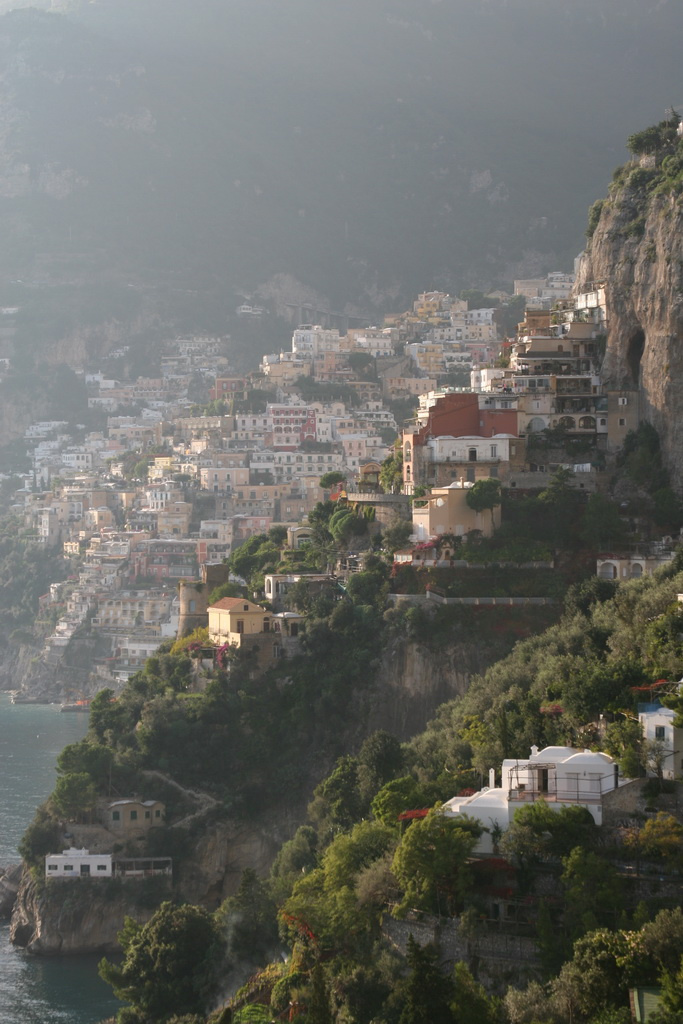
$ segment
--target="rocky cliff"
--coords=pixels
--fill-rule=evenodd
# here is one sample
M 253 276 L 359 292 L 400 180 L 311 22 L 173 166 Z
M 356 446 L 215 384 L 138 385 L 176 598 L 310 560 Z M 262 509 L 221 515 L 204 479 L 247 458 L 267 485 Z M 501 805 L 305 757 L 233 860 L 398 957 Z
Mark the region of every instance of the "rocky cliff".
M 117 937 L 128 915 L 141 922 L 148 920 L 160 902 L 173 896 L 187 902 L 204 905 L 213 910 L 230 894 L 236 891 L 244 867 L 251 867 L 261 874 L 266 874 L 284 836 L 272 835 L 253 827 L 227 822 L 208 827 L 196 840 L 188 856 L 176 871 L 173 884 L 163 877 L 119 879 L 50 881 L 46 884 L 35 880 L 27 868 L 23 874 L 11 915 L 10 936 L 12 943 L 43 956 L 117 951 Z
M 593 231 L 581 264 L 576 290 L 589 291 L 595 285 L 605 285 L 608 333 L 603 375 L 609 389 L 641 389 L 641 417 L 651 422 L 659 431 L 666 463 L 679 490 L 683 487 L 683 420 L 679 414 L 683 398 L 683 183 L 679 166 L 683 158 L 683 140 L 675 138 L 648 152 L 616 172 L 608 199 L 593 207 L 589 231 Z
M 12 943 L 39 955 L 77 954 L 118 950 L 116 936 L 122 927 L 126 916 L 131 916 L 140 921 L 147 921 L 154 911 L 154 904 L 141 905 L 135 886 L 140 884 L 132 881 L 113 890 L 114 883 L 91 881 L 53 882 L 46 886 L 40 885 L 25 871 L 11 917 L 10 936 Z

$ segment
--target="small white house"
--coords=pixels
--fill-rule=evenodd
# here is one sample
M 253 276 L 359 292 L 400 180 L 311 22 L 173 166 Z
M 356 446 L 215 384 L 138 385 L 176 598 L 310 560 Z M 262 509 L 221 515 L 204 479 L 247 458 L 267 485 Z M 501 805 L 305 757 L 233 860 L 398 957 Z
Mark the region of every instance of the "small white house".
M 443 813 L 450 817 L 465 815 L 476 819 L 487 829 L 498 827 L 504 832 L 512 823 L 516 810 L 525 804 L 541 799 L 546 801 L 550 807 L 559 811 L 564 806 L 582 806 L 587 808 L 598 826 L 602 824 L 602 797 L 624 782 L 618 778 L 618 766 L 608 754 L 586 750 L 581 751 L 567 747 L 547 747 L 540 751 L 534 746 L 528 759 L 507 759 L 502 763 L 500 787 L 490 786 L 471 796 L 456 796 L 442 806 Z M 477 845 L 475 852 L 488 854 L 494 850 L 490 832 L 484 832 Z
M 663 777 L 667 779 L 673 779 L 683 774 L 683 731 L 674 727 L 674 720 L 677 714 L 672 710 L 655 703 L 638 705 L 638 716 L 644 740 L 661 745 L 663 757 L 662 762 Z
M 87 849 L 78 849 L 73 847 L 63 851 L 61 855 L 48 855 L 45 859 L 45 872 L 46 878 L 70 879 L 75 878 L 112 878 L 112 854 L 90 854 Z

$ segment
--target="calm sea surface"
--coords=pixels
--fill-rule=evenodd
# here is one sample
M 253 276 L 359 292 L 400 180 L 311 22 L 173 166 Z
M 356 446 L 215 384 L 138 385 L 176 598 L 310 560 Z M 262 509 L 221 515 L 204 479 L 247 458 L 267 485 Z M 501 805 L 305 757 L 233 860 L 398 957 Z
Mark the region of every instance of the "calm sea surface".
M 75 713 L 61 714 L 57 706 L 11 705 L 8 695 L 0 694 L 0 864 L 18 862 L 17 845 L 38 804 L 44 800 L 54 787 L 56 758 L 65 744 L 82 739 L 87 729 L 87 715 Z M 9 943 L 9 929 L 5 923 L 0 929 L 0 1024 L 94 1024 L 115 1013 L 118 1005 L 112 998 L 110 988 L 99 979 L 96 969 L 98 957 L 71 957 L 35 958 L 15 949 Z

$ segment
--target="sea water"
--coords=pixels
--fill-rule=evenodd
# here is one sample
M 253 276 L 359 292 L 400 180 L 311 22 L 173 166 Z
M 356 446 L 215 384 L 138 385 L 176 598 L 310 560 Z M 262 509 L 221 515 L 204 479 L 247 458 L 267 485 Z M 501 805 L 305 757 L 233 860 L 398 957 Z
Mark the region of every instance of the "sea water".
M 66 744 L 80 740 L 87 730 L 87 713 L 61 713 L 57 705 L 12 705 L 7 694 L 0 694 L 0 865 L 19 862 L 17 846 L 37 807 L 53 789 L 56 776 L 55 765 L 58 754 Z M 114 1014 L 119 1005 L 97 973 L 97 957 L 34 957 L 10 945 L 8 925 L 4 923 L 0 929 L 0 1024 L 94 1024 Z

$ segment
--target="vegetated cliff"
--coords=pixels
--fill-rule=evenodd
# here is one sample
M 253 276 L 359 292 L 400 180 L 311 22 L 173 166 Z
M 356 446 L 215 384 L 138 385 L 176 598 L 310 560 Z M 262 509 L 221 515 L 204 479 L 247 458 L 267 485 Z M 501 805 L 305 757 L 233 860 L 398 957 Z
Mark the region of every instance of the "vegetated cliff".
M 93 658 L 106 656 L 109 652 L 108 645 L 96 636 L 84 633 L 74 636 L 64 648 L 48 653 L 40 649 L 44 638 L 36 637 L 35 644 L 7 644 L 6 656 L 0 667 L 0 689 L 18 690 L 18 700 L 31 703 L 53 703 L 76 698 L 93 696 L 101 687 L 92 672 Z
M 593 285 L 605 285 L 608 336 L 602 375 L 609 389 L 641 390 L 641 415 L 658 429 L 667 466 L 672 473 L 675 487 L 683 487 L 683 421 L 679 414 L 683 400 L 683 181 L 680 168 L 683 157 L 683 141 L 676 136 L 673 124 L 668 125 L 669 140 L 653 141 L 639 159 L 618 170 L 610 187 L 610 197 L 592 207 L 589 240 L 578 274 L 577 291 L 589 291 Z M 634 135 L 637 153 L 643 146 Z
M 182 901 L 204 905 L 213 910 L 229 895 L 237 890 L 243 870 L 248 866 L 265 875 L 284 838 L 275 829 L 271 835 L 258 828 L 231 822 L 221 822 L 210 826 L 196 838 L 183 862 L 175 871 L 174 884 L 163 876 L 145 878 L 52 881 L 39 883 L 25 867 L 11 915 L 10 936 L 12 943 L 40 956 L 118 951 L 117 935 L 123 927 L 127 915 L 142 923 L 149 919 L 160 902 L 174 894 Z
M 339 724 L 351 743 L 359 742 L 375 729 L 385 729 L 405 740 L 424 728 L 442 702 L 466 692 L 472 677 L 509 651 L 520 631 L 519 613 L 491 609 L 486 612 L 495 619 L 488 641 L 482 641 L 482 632 L 469 632 L 465 623 L 460 625 L 458 640 L 434 644 L 427 635 L 422 641 L 396 638 L 388 644 L 373 683 L 352 701 L 347 722 Z M 236 892 L 245 867 L 265 875 L 284 840 L 291 835 L 304 818 L 307 803 L 314 787 L 332 766 L 319 755 L 308 764 L 309 786 L 300 797 L 263 807 L 253 821 L 225 820 L 220 802 L 207 795 L 184 789 L 160 774 L 158 784 L 179 790 L 191 812 L 168 830 L 168 843 L 175 848 L 173 892 L 182 900 L 214 909 L 228 896 Z M 139 920 L 147 920 L 156 905 L 169 895 L 164 879 L 150 879 L 151 886 L 137 880 L 51 882 L 46 886 L 36 882 L 26 868 L 11 920 L 11 942 L 42 955 L 116 950 L 116 938 L 127 914 Z M 72 842 L 88 845 L 88 837 L 74 825 Z M 147 773 L 150 787 L 158 773 Z

